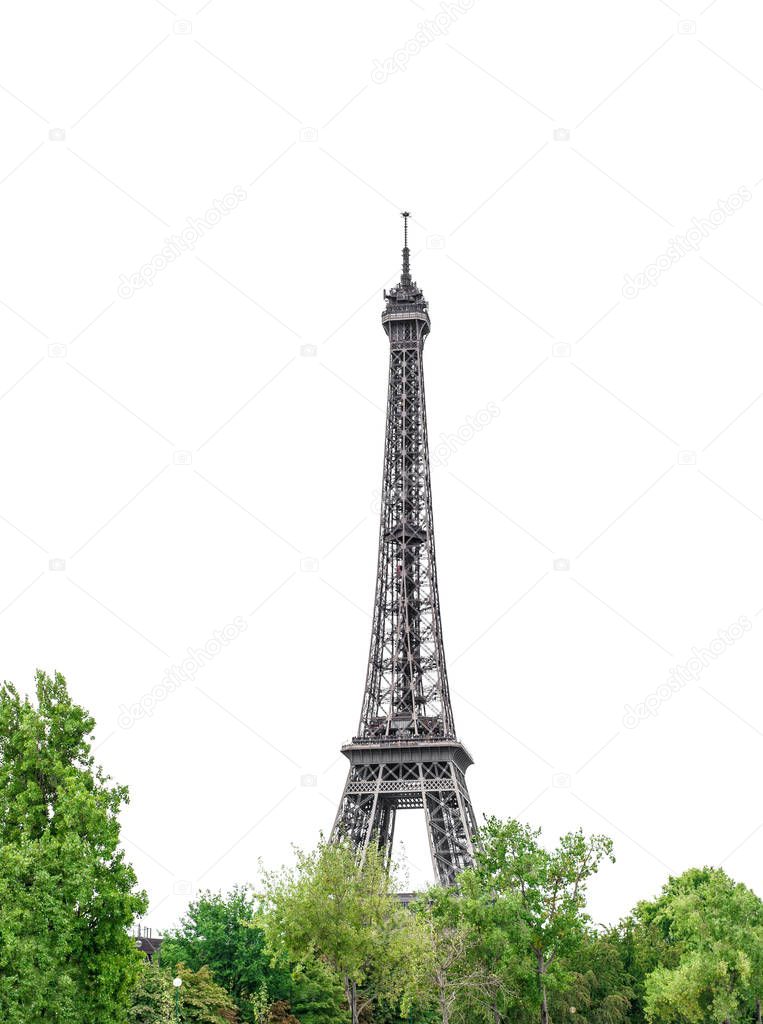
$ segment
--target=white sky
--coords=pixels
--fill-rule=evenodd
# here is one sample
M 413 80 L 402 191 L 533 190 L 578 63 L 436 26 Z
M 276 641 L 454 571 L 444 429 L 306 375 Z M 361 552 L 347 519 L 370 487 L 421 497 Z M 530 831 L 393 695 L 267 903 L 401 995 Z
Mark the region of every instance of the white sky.
M 763 224 L 760 39 L 763 11 L 749 0 L 475 3 L 460 12 L 424 1 L 260 4 L 147 0 L 119 6 L 75 1 L 14 7 L 0 36 L 0 208 L 4 236 L 0 272 L 0 477 L 0 635 L 3 675 L 28 688 L 36 665 L 66 673 L 74 696 L 97 716 L 98 759 L 133 795 L 123 823 L 126 848 L 153 900 L 147 925 L 173 924 L 194 890 L 256 879 L 258 858 L 273 867 L 330 828 L 346 770 L 337 750 L 357 726 L 368 647 L 375 567 L 388 346 L 379 322 L 383 291 L 399 270 L 400 208 L 412 209 L 413 272 L 432 304 L 426 367 L 432 449 L 493 402 L 499 413 L 467 443 L 456 443 L 433 467 L 441 598 L 457 728 L 476 760 L 468 776 L 476 811 L 518 816 L 543 826 L 549 840 L 578 825 L 614 836 L 618 861 L 594 882 L 591 907 L 596 920 L 612 920 L 690 864 L 715 863 L 762 891 L 763 833 L 759 800 L 763 635 L 762 282 L 759 241 Z M 136 703 L 175 665 L 241 615 L 247 627 L 146 718 L 122 729 L 119 708 Z M 238 185 L 247 196 L 132 298 L 119 297 L 117 286 Z M 635 729 L 622 716 L 743 615 L 753 626 Z M 747 189 L 749 197 L 632 299 L 623 296 L 624 275 L 642 272 L 722 201 Z M 428 870 L 419 819 L 405 825 L 415 884 Z M 446 31 L 423 47 L 410 40 L 439 11 Z M 408 47 L 408 64 L 377 82 L 371 74 Z

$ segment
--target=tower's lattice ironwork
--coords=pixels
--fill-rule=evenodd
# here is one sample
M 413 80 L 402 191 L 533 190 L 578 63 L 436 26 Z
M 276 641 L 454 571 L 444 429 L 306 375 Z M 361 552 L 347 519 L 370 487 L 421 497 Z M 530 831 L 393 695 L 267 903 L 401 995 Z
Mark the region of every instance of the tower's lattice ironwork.
M 443 886 L 452 883 L 458 871 L 472 862 L 476 822 L 464 775 L 473 759 L 456 737 L 447 681 L 437 583 L 422 356 L 430 325 L 427 300 L 411 277 L 407 211 L 400 285 L 383 294 L 387 302 L 381 320 L 391 345 L 377 579 L 369 660 L 358 734 L 341 749 L 351 765 L 334 826 L 333 836 L 345 835 L 363 852 L 373 840 L 390 855 L 397 809 L 424 809 L 435 876 Z

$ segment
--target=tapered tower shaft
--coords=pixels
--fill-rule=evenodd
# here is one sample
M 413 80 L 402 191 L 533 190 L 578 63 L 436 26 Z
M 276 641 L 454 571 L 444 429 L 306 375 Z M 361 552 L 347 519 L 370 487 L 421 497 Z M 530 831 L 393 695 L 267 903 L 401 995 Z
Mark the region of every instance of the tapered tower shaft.
M 378 564 L 370 653 L 358 735 L 342 749 L 352 764 L 334 827 L 334 835 L 346 835 L 363 850 L 372 839 L 391 851 L 396 809 L 420 807 L 425 811 L 436 878 L 443 884 L 450 884 L 459 870 L 471 862 L 476 825 L 464 777 L 472 758 L 456 738 L 446 672 L 436 570 L 422 353 L 430 327 L 428 304 L 411 276 L 407 231 L 409 214 L 404 213 L 405 233 L 400 284 L 386 293 L 382 322 L 390 344 L 389 375 Z
M 443 647 L 436 571 L 422 355 L 430 324 L 427 302 L 410 277 L 408 245 L 403 249 L 403 269 L 400 286 L 384 294 L 388 302 L 381 319 L 390 343 L 389 375 L 378 567 L 373 625 L 364 701 L 358 733 L 365 736 L 454 736 Z

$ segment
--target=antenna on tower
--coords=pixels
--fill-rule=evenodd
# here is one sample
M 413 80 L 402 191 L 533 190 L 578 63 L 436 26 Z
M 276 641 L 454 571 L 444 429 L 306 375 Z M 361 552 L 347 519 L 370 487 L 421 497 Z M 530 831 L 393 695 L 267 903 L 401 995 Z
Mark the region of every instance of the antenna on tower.
M 411 285 L 409 258 L 408 235 L 408 219 L 411 215 L 409 211 L 404 211 L 400 213 L 404 220 L 404 237 L 403 260 L 401 282 L 404 285 Z

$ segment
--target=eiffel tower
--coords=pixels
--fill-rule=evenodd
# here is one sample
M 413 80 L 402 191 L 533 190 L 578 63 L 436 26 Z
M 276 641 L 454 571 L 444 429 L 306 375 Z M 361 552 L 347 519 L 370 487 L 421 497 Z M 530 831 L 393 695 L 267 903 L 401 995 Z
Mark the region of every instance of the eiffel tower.
M 430 324 L 428 303 L 411 277 L 407 211 L 405 211 L 401 282 L 384 294 L 386 304 L 381 319 L 390 344 L 389 376 L 378 565 L 371 643 L 358 735 L 341 749 L 351 764 L 331 836 L 348 838 L 363 854 L 371 841 L 378 843 L 390 859 L 397 809 L 424 810 L 435 877 L 442 886 L 452 884 L 458 871 L 472 863 L 476 822 L 465 779 L 472 757 L 456 737 L 444 656 L 436 569 L 422 355 Z

